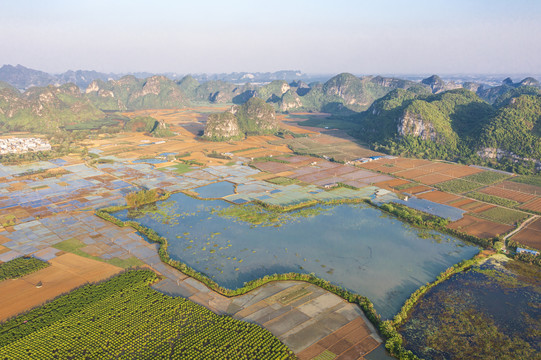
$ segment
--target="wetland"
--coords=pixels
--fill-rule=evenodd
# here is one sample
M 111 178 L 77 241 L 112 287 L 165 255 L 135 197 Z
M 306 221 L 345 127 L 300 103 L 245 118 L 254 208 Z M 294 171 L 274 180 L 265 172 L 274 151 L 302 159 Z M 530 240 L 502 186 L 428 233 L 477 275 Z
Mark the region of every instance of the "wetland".
M 445 234 L 416 228 L 365 204 L 319 205 L 286 213 L 277 213 L 251 204 L 233 205 L 223 200 L 200 200 L 177 192 L 166 200 L 132 210 L 123 210 L 114 214 L 120 221 L 133 220 L 155 231 L 168 239 L 170 256 L 209 276 L 220 285 L 232 289 L 242 287 L 245 282 L 276 273 L 296 272 L 301 273 L 312 273 L 328 281 L 369 298 L 382 318 L 389 318 L 393 316 L 412 292 L 426 283 L 434 280 L 439 273 L 461 260 L 470 258 L 478 252 L 478 248 Z

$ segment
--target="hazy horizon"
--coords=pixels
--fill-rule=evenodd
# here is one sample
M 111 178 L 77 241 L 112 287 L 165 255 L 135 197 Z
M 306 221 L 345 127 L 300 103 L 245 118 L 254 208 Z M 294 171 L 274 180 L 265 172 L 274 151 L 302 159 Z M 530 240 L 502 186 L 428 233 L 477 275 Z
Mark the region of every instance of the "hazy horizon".
M 541 2 L 535 0 L 455 1 L 411 1 L 389 0 L 377 2 L 355 1 L 337 1 L 331 5 L 327 2 L 302 0 L 291 2 L 281 0 L 270 3 L 240 1 L 195 3 L 180 1 L 161 1 L 153 4 L 143 1 L 78 1 L 55 0 L 35 3 L 8 1 L 0 4 L 0 18 L 3 30 L 0 34 L 3 50 L 0 56 L 0 64 L 20 65 L 55 74 L 71 70 L 93 70 L 109 73 L 147 72 L 151 73 L 206 74 L 241 72 L 270 72 L 289 69 L 300 70 L 304 73 L 325 75 L 346 72 L 357 74 L 408 75 L 438 74 L 443 75 L 536 75 L 541 73 L 541 42 L 534 37 L 541 32 Z

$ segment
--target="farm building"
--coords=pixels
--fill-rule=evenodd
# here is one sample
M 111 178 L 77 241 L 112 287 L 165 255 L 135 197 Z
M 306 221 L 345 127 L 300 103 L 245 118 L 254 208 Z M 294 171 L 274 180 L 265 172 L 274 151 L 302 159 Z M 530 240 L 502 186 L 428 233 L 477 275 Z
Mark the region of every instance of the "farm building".
M 531 254 L 535 256 L 536 256 L 540 253 L 537 251 L 531 250 L 523 248 L 517 247 L 516 252 L 519 253 L 526 253 Z

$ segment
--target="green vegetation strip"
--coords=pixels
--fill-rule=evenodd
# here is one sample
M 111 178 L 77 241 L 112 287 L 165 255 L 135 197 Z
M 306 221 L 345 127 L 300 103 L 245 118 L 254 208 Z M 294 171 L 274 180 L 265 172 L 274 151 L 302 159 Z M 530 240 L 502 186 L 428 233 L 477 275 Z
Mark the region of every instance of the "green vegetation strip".
M 512 208 L 517 206 L 520 204 L 516 201 L 512 200 L 503 198 L 496 196 L 473 191 L 473 192 L 468 193 L 465 195 L 471 198 L 501 206 Z
M 293 353 L 267 330 L 258 325 L 215 314 L 211 311 L 184 298 L 173 298 L 151 289 L 149 285 L 157 280 L 156 274 L 148 269 L 127 272 L 98 285 L 87 285 L 28 313 L 8 321 L 0 327 L 0 358 L 32 358 L 39 359 L 66 358 L 116 358 L 123 359 L 146 358 L 165 358 L 208 359 L 213 358 L 294 359 Z
M 519 183 L 527 184 L 541 187 L 541 176 L 537 175 L 525 175 L 523 176 L 515 177 L 509 180 L 511 181 Z
M 34 272 L 49 266 L 49 263 L 42 261 L 32 257 L 20 257 L 10 261 L 0 264 L 0 281 L 8 279 L 15 279 Z

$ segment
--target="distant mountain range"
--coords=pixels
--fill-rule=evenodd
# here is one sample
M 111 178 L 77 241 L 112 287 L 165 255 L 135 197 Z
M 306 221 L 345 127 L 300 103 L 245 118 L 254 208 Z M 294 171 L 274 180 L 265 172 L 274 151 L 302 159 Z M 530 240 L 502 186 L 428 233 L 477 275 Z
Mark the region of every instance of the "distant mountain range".
M 0 69 L 0 81 L 6 82 L 18 89 L 23 91 L 31 87 L 37 86 L 60 85 L 67 83 L 72 83 L 83 89 L 87 87 L 92 81 L 97 80 L 107 81 L 110 80 L 117 80 L 126 75 L 132 75 L 137 78 L 142 79 L 157 75 L 161 75 L 175 81 L 182 79 L 185 75 L 170 72 L 160 74 L 145 72 L 115 74 L 117 73 L 103 73 L 95 71 L 80 70 L 74 71 L 70 70 L 60 74 L 51 74 L 41 71 L 28 68 L 21 65 L 3 65 Z M 192 74 L 193 78 L 201 82 L 214 81 L 218 80 L 240 84 L 251 83 L 267 83 L 276 80 L 280 80 L 293 81 L 297 80 L 312 81 L 324 81 L 330 78 L 326 76 L 308 75 L 298 70 L 285 70 L 274 72 L 256 72 L 252 73 L 246 72 L 225 73 L 217 74 Z
M 90 71 L 70 71 L 56 76 L 19 66 L 5 65 L 0 71 L 0 108 L 0 131 L 24 130 L 45 133 L 52 133 L 63 130 L 99 129 L 114 123 L 106 112 L 145 109 L 179 108 L 201 104 L 245 104 L 253 97 L 275 111 L 327 112 L 338 118 L 353 135 L 380 149 L 388 152 L 452 160 L 458 159 L 501 158 L 511 159 L 510 167 L 517 160 L 532 159 L 541 169 L 541 86 L 536 79 L 528 77 L 516 83 L 507 77 L 500 85 L 491 87 L 473 82 L 447 82 L 435 75 L 416 81 L 391 77 L 373 76 L 360 77 L 347 73 L 339 74 L 324 82 L 306 82 L 302 80 L 276 80 L 260 85 L 254 80 L 275 77 L 302 76 L 300 72 L 280 72 L 248 77 L 255 82 L 238 83 L 214 79 L 200 80 L 190 75 L 175 79 L 170 76 L 158 75 L 142 78 L 131 75 L 121 76 Z M 214 126 L 234 129 L 235 121 L 230 113 L 213 118 Z M 253 129 L 243 126 L 242 116 L 236 120 L 239 134 L 250 133 Z M 224 135 L 213 135 L 212 127 L 205 130 L 209 138 L 228 137 Z M 235 79 L 246 75 L 236 74 Z

